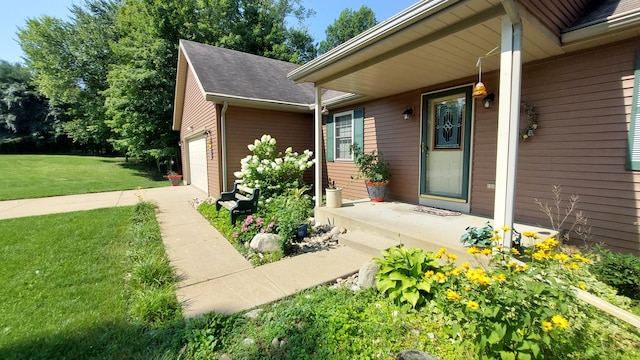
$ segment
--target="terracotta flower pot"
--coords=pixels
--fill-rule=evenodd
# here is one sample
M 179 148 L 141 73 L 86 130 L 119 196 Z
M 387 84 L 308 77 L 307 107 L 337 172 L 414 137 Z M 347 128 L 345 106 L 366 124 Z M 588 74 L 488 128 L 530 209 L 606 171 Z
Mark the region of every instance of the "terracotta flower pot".
M 371 202 L 383 202 L 386 194 L 387 184 L 388 186 L 388 181 L 384 181 L 380 182 L 366 182 L 367 189 Z
M 179 186 L 182 179 L 182 175 L 168 175 L 167 177 L 173 186 Z

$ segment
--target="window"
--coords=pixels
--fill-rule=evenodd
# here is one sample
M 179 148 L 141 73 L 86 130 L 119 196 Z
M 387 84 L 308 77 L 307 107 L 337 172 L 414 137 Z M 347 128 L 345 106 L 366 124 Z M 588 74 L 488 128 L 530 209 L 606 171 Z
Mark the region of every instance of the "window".
M 349 149 L 353 142 L 353 111 L 342 113 L 334 115 L 335 153 L 335 159 L 342 160 L 352 160 L 352 156 Z
M 349 150 L 350 144 L 357 143 L 364 148 L 364 108 L 357 108 L 350 111 L 327 115 L 325 119 L 326 123 L 326 161 L 332 162 L 336 159 L 341 160 L 353 160 Z

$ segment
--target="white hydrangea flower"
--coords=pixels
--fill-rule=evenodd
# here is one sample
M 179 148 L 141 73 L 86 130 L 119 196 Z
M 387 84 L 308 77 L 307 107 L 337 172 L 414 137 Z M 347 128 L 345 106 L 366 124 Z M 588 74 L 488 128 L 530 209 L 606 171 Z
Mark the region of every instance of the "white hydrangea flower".
M 264 170 L 265 169 L 261 166 L 258 166 L 256 169 L 258 173 L 262 173 Z
M 275 145 L 276 144 L 276 140 L 275 138 L 271 138 L 269 142 L 270 142 L 271 145 Z
M 250 144 L 247 146 L 250 151 L 254 151 L 256 147 L 255 145 L 251 144 Z
M 234 176 L 237 178 L 242 178 L 244 174 L 240 171 L 236 171 L 238 172 L 234 172 Z
M 275 163 L 279 165 L 282 164 L 283 161 L 282 158 L 277 158 L 273 161 L 275 161 Z
M 254 146 L 259 146 L 261 144 L 260 140 L 256 139 L 254 142 Z
M 270 140 L 270 135 L 266 135 L 266 134 L 262 136 L 260 140 L 262 142 L 266 142 Z
M 288 147 L 285 151 L 285 153 L 289 154 L 290 153 L 293 151 L 292 147 Z

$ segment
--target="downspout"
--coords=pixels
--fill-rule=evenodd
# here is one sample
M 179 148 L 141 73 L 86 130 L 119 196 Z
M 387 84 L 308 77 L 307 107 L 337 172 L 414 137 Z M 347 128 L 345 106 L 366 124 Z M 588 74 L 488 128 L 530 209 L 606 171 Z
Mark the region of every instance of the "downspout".
M 522 23 L 517 10 L 517 6 L 513 0 L 501 0 L 506 13 L 502 20 L 500 76 L 500 86 L 499 91 L 500 99 L 498 119 L 495 198 L 494 209 L 494 226 L 498 228 L 505 226 L 512 229 L 514 221 L 515 195 L 516 189 L 520 114 L 521 86 L 522 60 L 521 56 L 522 48 Z M 512 230 L 507 230 L 503 232 L 503 245 L 509 248 L 512 244 Z
M 227 157 L 226 134 L 226 112 L 228 108 L 228 104 L 225 100 L 221 112 L 221 123 L 220 127 L 221 137 L 221 163 L 222 171 L 223 187 L 223 191 L 228 191 L 227 176 Z
M 315 124 L 315 178 L 314 182 L 315 192 L 315 207 L 322 207 L 322 167 L 323 163 L 322 140 L 323 136 L 322 131 L 322 88 L 315 86 L 315 114 L 314 118 Z

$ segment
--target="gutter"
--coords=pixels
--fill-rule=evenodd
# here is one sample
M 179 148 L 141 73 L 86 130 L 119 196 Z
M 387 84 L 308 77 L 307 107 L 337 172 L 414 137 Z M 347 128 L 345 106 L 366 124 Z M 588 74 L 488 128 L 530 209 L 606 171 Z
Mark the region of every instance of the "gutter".
M 228 104 L 225 100 L 221 112 L 221 124 L 220 128 L 221 136 L 221 155 L 222 153 L 221 160 L 222 174 L 223 184 L 223 191 L 228 191 L 227 176 L 227 157 L 226 134 L 226 112 L 228 108 Z
M 308 112 L 310 111 L 308 103 L 297 103 L 274 100 L 267 99 L 253 98 L 215 93 L 206 93 L 205 98 L 208 101 L 219 103 L 229 103 L 236 106 L 240 106 L 254 108 L 278 110 L 300 112 Z

